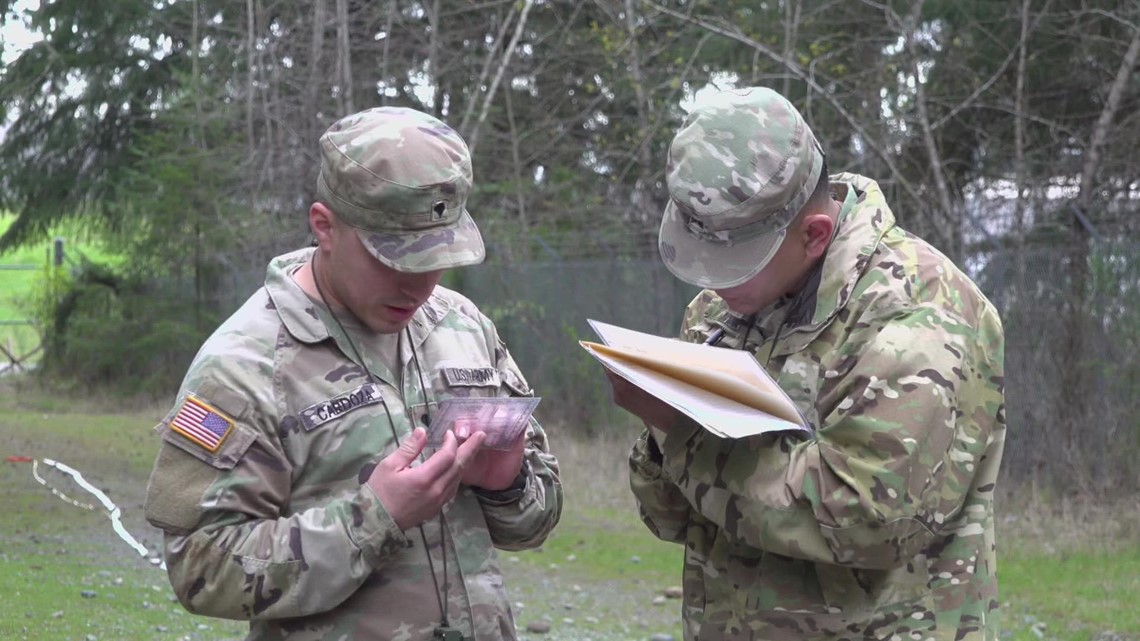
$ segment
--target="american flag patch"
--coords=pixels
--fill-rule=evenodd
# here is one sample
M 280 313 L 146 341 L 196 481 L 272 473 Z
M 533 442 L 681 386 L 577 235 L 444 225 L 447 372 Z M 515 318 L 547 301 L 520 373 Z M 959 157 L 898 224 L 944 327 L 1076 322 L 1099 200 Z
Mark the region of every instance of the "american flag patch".
M 172 429 L 211 452 L 216 452 L 218 448 L 232 429 L 234 423 L 221 412 L 194 396 L 188 395 L 180 408 L 171 421 L 170 425 Z

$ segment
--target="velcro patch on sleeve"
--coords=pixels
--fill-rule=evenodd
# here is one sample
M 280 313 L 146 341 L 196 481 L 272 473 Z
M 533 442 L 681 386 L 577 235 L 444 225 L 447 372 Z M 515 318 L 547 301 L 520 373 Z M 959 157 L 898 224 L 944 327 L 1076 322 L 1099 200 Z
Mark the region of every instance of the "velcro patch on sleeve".
M 212 453 L 216 452 L 234 428 L 234 421 L 224 413 L 192 394 L 187 394 L 182 404 L 169 423 L 171 429 L 193 443 Z

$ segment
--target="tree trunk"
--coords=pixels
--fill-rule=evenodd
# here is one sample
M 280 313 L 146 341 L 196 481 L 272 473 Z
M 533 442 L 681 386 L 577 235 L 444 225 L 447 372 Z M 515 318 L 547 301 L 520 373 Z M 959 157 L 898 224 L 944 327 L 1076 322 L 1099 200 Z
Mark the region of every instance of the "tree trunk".
M 956 219 L 955 210 L 943 168 L 943 161 L 933 131 L 929 114 L 924 81 L 922 77 L 920 51 L 917 43 L 919 27 L 924 0 L 918 0 L 911 5 L 911 11 L 902 22 L 904 39 L 910 60 L 915 83 L 915 99 L 923 145 L 926 151 L 929 170 L 935 184 L 938 207 L 930 214 L 932 226 L 942 238 L 941 246 L 944 252 L 953 260 L 957 260 L 960 241 L 960 221 Z
M 783 56 L 785 60 L 791 60 L 795 49 L 802 5 L 800 0 L 784 0 L 785 15 L 784 20 L 784 41 Z M 785 75 L 783 82 L 782 93 L 785 97 L 789 96 L 791 91 L 791 76 Z
M 393 25 L 398 3 L 397 0 L 389 0 L 386 20 L 385 33 L 382 54 L 380 79 L 383 84 L 387 87 L 389 80 L 389 56 Z M 380 104 L 385 107 L 388 103 L 388 98 L 386 90 L 381 93 L 380 100 Z
M 528 235 L 529 223 L 526 207 L 525 194 L 523 178 L 523 169 L 520 158 L 519 147 L 519 135 L 516 125 L 510 89 L 508 88 L 504 93 L 511 139 L 511 148 L 514 172 L 516 203 L 518 211 L 519 227 L 524 238 Z
M 347 0 L 337 0 L 337 60 L 338 82 L 340 86 L 339 96 L 341 100 L 341 116 L 356 112 L 353 96 L 353 79 L 351 59 L 350 34 L 350 28 L 347 9 Z
M 633 187 L 633 200 L 638 224 L 647 225 L 657 220 L 660 214 L 654 206 L 650 192 L 652 182 L 650 178 L 654 169 L 649 142 L 651 135 L 651 124 L 652 106 L 645 90 L 640 58 L 641 53 L 638 43 L 638 28 L 634 13 L 634 0 L 625 0 L 625 25 L 628 41 L 627 65 L 631 83 L 634 93 L 638 127 L 636 156 L 639 167 L 638 176 Z
M 306 86 L 303 118 L 308 122 L 314 122 L 319 111 L 317 104 L 323 74 L 321 65 L 324 46 L 324 38 L 326 22 L 326 0 L 314 0 L 313 5 L 312 32 L 311 36 L 308 75 Z
M 1140 29 L 1135 29 L 1129 46 L 1120 64 L 1104 105 L 1092 132 L 1083 162 L 1068 251 L 1068 262 L 1071 274 L 1067 313 L 1067 340 L 1062 347 L 1061 384 L 1057 414 L 1070 451 L 1081 451 L 1087 443 L 1089 421 L 1096 420 L 1090 411 L 1097 404 L 1090 397 L 1092 390 L 1090 380 L 1096 375 L 1085 364 L 1089 362 L 1086 352 L 1092 318 L 1097 312 L 1090 308 L 1089 281 L 1090 229 L 1086 223 L 1093 206 L 1098 204 L 1096 176 L 1101 164 L 1104 147 L 1124 93 L 1140 56 Z M 1086 491 L 1094 491 L 1087 485 L 1092 481 L 1083 473 L 1080 478 Z
M 440 60 L 440 29 L 441 25 L 440 14 L 440 0 L 435 0 L 428 15 L 431 32 L 429 38 L 428 69 L 429 82 L 433 92 L 431 108 L 432 114 L 438 117 L 442 117 L 443 105 L 443 95 L 441 71 L 443 66 Z

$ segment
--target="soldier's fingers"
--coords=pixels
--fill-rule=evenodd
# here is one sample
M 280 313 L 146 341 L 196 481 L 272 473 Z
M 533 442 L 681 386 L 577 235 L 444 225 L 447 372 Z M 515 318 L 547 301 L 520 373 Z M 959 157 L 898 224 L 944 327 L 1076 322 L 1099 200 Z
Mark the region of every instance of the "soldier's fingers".
M 443 444 L 423 464 L 416 468 L 418 474 L 428 481 L 437 479 L 446 474 L 454 467 L 458 443 L 455 435 L 448 431 L 444 436 Z
M 477 431 L 470 436 L 457 450 L 456 458 L 460 474 L 471 463 L 478 454 L 486 437 L 485 433 L 481 431 Z
M 380 463 L 384 466 L 395 471 L 404 469 L 411 465 L 422 451 L 426 443 L 426 431 L 422 428 L 416 428 L 409 436 L 402 441 L 399 447 Z
M 453 430 L 460 441 L 467 439 L 476 429 L 474 422 L 469 419 L 457 419 L 454 424 Z
M 455 496 L 462 481 L 463 470 L 467 467 L 478 453 L 486 434 L 477 431 L 465 441 L 458 444 L 451 461 L 451 465 L 442 471 L 435 479 L 435 488 L 444 503 L 448 502 Z

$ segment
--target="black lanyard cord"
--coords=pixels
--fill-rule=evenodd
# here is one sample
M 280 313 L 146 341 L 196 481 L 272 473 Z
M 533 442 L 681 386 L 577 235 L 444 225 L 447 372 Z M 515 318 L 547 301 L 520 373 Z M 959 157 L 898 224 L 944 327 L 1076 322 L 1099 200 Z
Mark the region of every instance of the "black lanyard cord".
M 421 393 L 424 403 L 424 414 L 427 423 L 424 427 L 430 426 L 432 420 L 426 382 L 423 375 L 423 369 L 419 361 L 415 343 L 411 336 L 410 329 L 405 325 L 405 332 L 421 386 Z M 447 603 L 449 589 L 448 564 L 446 551 L 447 545 L 447 538 L 446 517 L 441 510 L 440 517 L 440 536 L 443 577 L 442 596 L 442 603 Z M 446 605 L 441 605 L 442 626 L 448 627 L 449 625 Z M 435 575 L 434 566 L 432 566 L 433 582 L 435 581 Z M 436 582 L 436 591 L 441 592 L 438 584 Z M 429 565 L 431 560 L 429 555 Z
M 441 624 L 444 628 L 449 627 L 448 612 L 448 597 L 446 520 L 441 510 L 439 520 L 440 530 L 441 554 L 444 576 L 442 590 L 439 582 L 422 523 L 417 526 L 427 559 L 440 612 Z M 362 358 L 361 353 L 330 304 L 322 289 L 316 268 L 319 249 L 312 257 L 311 271 L 318 294 L 333 320 L 343 335 L 355 358 L 367 376 L 370 382 L 380 388 L 380 382 Z M 405 328 L 421 385 L 421 391 L 423 395 L 425 415 L 430 413 L 426 387 L 414 343 L 411 339 L 410 330 Z M 382 402 L 394 442 L 398 448 L 401 444 L 390 409 L 386 402 Z M 401 340 L 402 336 L 398 336 L 396 354 L 397 368 L 402 369 L 399 364 L 401 351 Z M 419 457 L 422 463 L 425 459 L 422 450 Z M 400 393 L 403 393 L 401 375 Z M 430 414 L 427 421 L 430 425 Z

